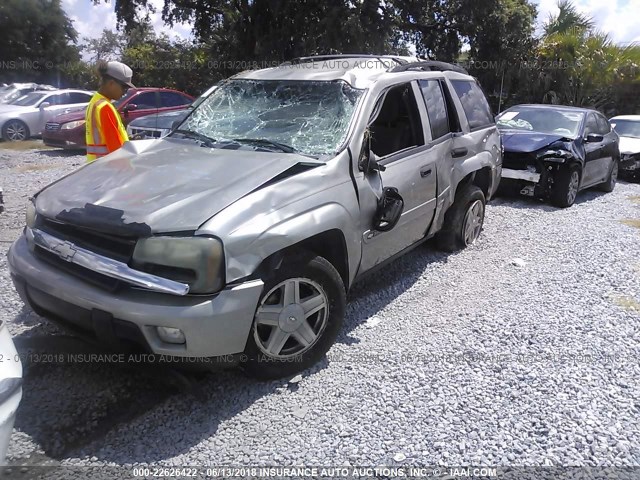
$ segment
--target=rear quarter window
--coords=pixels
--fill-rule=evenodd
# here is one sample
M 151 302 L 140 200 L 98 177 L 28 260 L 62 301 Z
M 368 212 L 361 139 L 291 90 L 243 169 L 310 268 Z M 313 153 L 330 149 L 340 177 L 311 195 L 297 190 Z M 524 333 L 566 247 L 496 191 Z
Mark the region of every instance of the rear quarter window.
M 484 94 L 481 89 L 475 81 L 459 80 L 450 80 L 456 94 L 460 100 L 471 130 L 486 127 L 494 124 L 494 120 L 488 103 Z

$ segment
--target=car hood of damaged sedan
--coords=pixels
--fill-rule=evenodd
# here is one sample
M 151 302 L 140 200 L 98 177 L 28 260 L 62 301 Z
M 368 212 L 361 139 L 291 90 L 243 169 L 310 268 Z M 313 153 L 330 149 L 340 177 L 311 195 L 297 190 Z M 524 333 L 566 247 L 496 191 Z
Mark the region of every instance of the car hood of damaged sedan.
M 573 142 L 573 140 L 560 135 L 531 132 L 526 132 L 510 130 L 501 130 L 502 141 L 505 151 L 520 153 L 532 153 L 551 145 L 561 140 L 567 142 Z
M 130 141 L 116 152 L 83 167 L 43 189 L 36 196 L 37 212 L 45 217 L 114 234 L 131 235 L 195 230 L 207 220 L 236 201 L 256 190 L 277 176 L 284 176 L 288 170 L 299 173 L 301 168 L 291 168 L 300 164 L 311 169 L 325 163 L 297 154 L 244 149 L 206 148 L 191 140 L 173 139 Z

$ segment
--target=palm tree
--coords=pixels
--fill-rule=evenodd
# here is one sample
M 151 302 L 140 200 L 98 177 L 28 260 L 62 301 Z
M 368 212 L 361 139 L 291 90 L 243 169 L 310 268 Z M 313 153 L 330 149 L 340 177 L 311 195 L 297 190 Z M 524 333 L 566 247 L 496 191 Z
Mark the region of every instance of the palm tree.
M 637 85 L 640 80 L 640 47 L 636 45 L 621 47 L 615 44 L 608 35 L 595 29 L 591 18 L 578 12 L 570 0 L 562 0 L 558 3 L 559 13 L 550 17 L 544 27 L 544 33 L 538 49 L 538 56 L 547 88 L 543 95 L 543 102 L 592 107 L 603 110 L 608 108 L 620 109 L 620 105 L 616 107 L 616 89 L 631 82 Z

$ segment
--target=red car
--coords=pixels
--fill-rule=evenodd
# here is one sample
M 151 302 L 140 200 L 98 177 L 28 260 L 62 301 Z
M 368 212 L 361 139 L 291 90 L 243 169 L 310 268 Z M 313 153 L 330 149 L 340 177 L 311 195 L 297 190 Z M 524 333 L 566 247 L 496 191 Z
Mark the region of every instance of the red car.
M 170 89 L 150 87 L 146 88 L 132 88 L 119 100 L 113 103 L 122 118 L 125 126 L 133 119 L 147 115 L 183 109 L 193 102 L 194 98 L 185 93 Z M 46 124 L 42 134 L 43 141 L 45 145 L 70 149 L 86 149 L 85 132 L 85 110 L 56 116 Z

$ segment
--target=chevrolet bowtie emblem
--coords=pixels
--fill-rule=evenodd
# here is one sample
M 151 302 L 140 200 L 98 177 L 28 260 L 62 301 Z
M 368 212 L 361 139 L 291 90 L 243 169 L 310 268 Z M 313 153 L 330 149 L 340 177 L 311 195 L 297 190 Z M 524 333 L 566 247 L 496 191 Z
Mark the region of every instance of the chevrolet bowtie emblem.
M 69 262 L 72 260 L 77 251 L 71 243 L 67 242 L 62 243 L 57 245 L 51 250 L 55 253 L 63 260 Z

